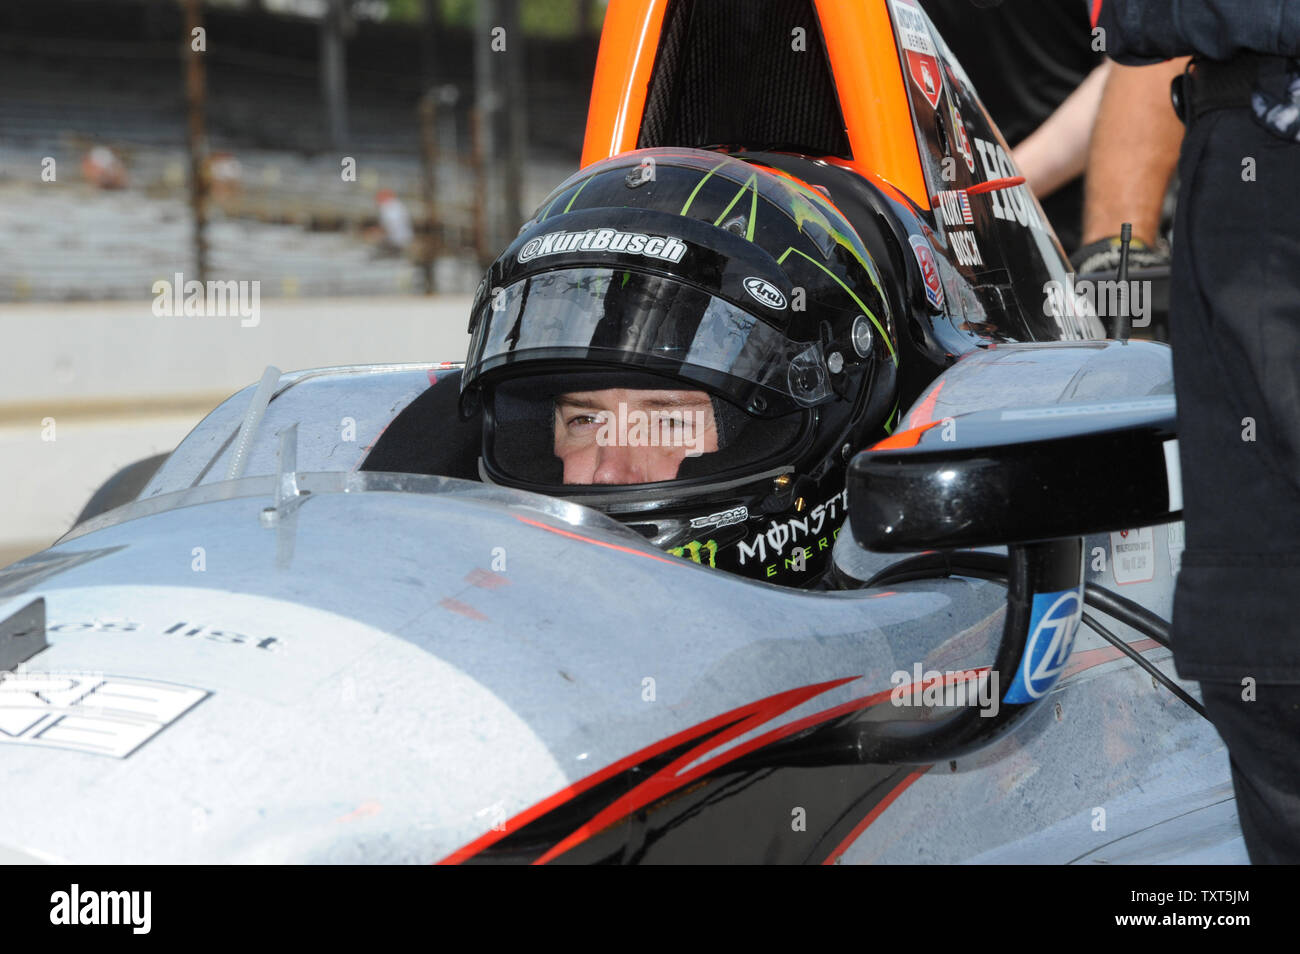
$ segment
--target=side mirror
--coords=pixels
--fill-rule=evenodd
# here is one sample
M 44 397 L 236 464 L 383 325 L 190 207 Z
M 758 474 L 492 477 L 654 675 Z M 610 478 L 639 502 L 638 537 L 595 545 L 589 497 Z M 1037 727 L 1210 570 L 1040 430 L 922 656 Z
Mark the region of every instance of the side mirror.
M 1084 607 L 1083 535 L 1177 520 L 1183 506 L 1172 396 L 1094 404 L 982 411 L 939 421 L 896 434 L 852 459 L 848 476 L 850 520 L 855 539 L 866 548 L 885 552 L 1008 545 L 1007 612 L 1002 640 L 985 679 L 993 679 L 1001 702 L 994 716 L 966 707 L 947 717 L 870 722 L 853 725 L 849 745 L 858 760 L 878 762 L 927 763 L 955 758 L 987 745 L 1016 725 L 1050 690 L 1066 667 Z
M 982 411 L 950 418 L 895 434 L 851 460 L 848 477 L 850 516 L 854 537 L 867 549 L 888 552 L 1011 544 L 1056 539 L 1168 522 L 1182 511 L 1182 499 L 1173 396 L 1105 403 Z

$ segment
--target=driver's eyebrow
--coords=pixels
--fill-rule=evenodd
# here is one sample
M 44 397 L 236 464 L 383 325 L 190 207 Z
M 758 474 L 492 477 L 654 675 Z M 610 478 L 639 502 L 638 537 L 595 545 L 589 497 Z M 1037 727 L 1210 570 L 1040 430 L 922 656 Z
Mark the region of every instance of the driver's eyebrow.
M 667 397 L 663 398 L 649 398 L 639 402 L 640 406 L 656 408 L 702 407 L 710 403 L 707 398 Z
M 661 397 L 648 397 L 630 402 L 636 406 L 654 409 L 683 408 L 712 406 L 708 396 L 699 397 L 674 395 Z M 557 406 L 605 410 L 604 404 L 594 398 L 592 394 L 587 392 L 575 392 L 557 396 L 554 400 Z
M 586 394 L 578 393 L 572 394 L 565 394 L 557 396 L 554 400 L 556 407 L 561 406 L 591 409 L 604 409 L 601 404 Z

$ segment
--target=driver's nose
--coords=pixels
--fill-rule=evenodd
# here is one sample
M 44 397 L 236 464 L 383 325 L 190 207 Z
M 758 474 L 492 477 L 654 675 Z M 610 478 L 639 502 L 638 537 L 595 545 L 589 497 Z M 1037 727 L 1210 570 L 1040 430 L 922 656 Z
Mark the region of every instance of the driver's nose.
M 636 447 L 610 445 L 597 448 L 597 463 L 593 478 L 593 484 L 629 484 L 645 482 L 643 456 Z

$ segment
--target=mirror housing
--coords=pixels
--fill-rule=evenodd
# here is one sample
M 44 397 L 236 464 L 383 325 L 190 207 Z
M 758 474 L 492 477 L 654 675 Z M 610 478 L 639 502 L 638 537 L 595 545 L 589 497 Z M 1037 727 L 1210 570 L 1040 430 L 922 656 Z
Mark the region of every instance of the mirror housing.
M 1183 508 L 1173 396 L 1111 402 L 981 411 L 936 421 L 895 434 L 852 459 L 848 475 L 850 521 L 856 540 L 867 549 L 888 552 L 987 546 L 1051 540 L 1162 523 L 1177 519 Z
M 932 422 L 894 435 L 852 459 L 848 478 L 850 521 L 855 539 L 866 548 L 888 552 L 1008 545 L 1007 608 L 1002 638 L 984 678 L 992 681 L 1002 700 L 993 718 L 967 706 L 946 717 L 858 722 L 844 729 L 843 751 L 858 762 L 929 764 L 962 756 L 991 744 L 1019 724 L 1046 697 L 1065 670 L 1084 610 L 1083 535 L 1176 520 L 1182 506 L 1173 397 L 1155 397 L 1102 403 L 980 411 Z

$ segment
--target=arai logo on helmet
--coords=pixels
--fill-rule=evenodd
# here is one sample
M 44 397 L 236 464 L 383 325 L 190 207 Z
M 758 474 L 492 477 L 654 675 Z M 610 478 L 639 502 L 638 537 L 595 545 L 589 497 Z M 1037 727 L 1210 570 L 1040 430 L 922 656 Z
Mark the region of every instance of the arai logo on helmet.
M 770 283 L 760 277 L 749 277 L 744 280 L 743 285 L 747 292 L 758 301 L 767 307 L 780 310 L 786 308 L 786 299 L 780 290 Z
M 623 232 L 610 228 L 601 228 L 575 232 L 559 231 L 536 237 L 525 243 L 516 256 L 520 264 L 541 256 L 578 251 L 610 251 L 641 255 L 675 263 L 680 262 L 686 250 L 685 242 L 675 237 L 667 236 L 653 236 L 642 233 Z

